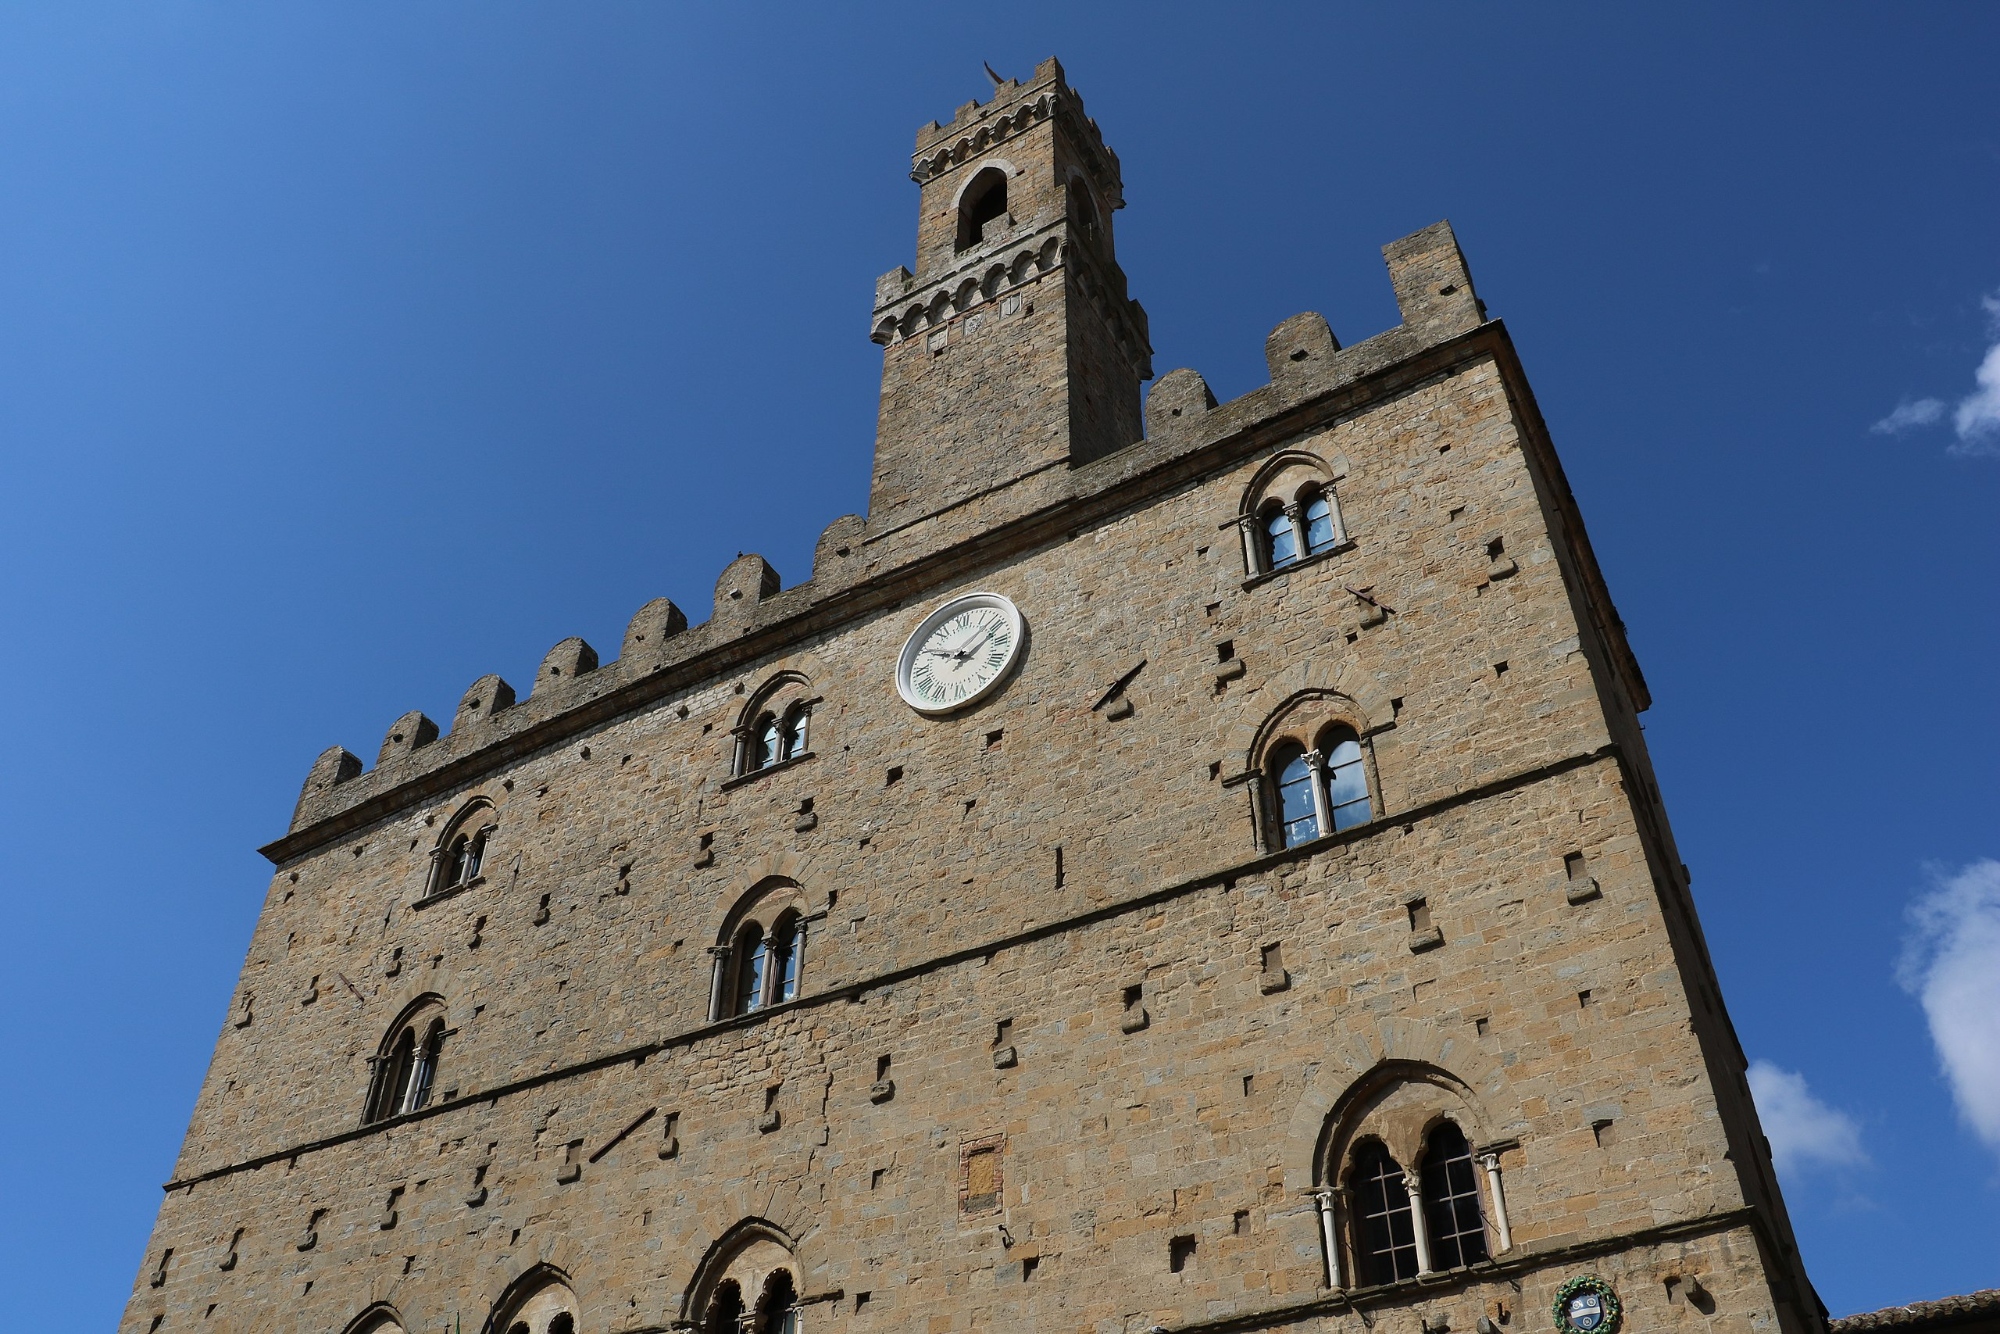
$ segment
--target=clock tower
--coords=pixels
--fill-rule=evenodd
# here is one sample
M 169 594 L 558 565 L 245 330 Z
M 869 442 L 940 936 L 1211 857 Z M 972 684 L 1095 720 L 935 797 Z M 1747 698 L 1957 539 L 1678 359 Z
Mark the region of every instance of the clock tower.
M 913 523 L 1043 470 L 1084 463 L 1141 439 L 1140 384 L 1151 376 L 1147 321 L 1116 261 L 1111 217 L 1124 204 L 1119 164 L 1053 58 L 1041 62 L 1028 81 L 999 81 L 991 101 L 961 105 L 948 126 L 932 122 L 919 131 L 910 175 L 921 187 L 915 272 L 900 266 L 877 282 L 872 337 L 885 348 L 870 519 L 876 534 Z

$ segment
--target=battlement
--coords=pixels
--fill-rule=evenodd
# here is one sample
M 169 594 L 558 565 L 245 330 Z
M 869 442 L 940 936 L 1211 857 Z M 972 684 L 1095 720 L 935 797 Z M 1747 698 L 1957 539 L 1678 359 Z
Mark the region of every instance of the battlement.
M 1195 460 L 1217 467 L 1282 433 L 1309 429 L 1317 413 L 1352 413 L 1437 367 L 1438 356 L 1490 354 L 1505 332 L 1486 320 L 1451 228 L 1442 222 L 1383 247 L 1403 319 L 1398 326 L 1343 349 L 1322 316 L 1308 313 L 1283 321 L 1266 340 L 1271 383 L 1218 405 L 1198 371 L 1176 369 L 1156 383 L 1145 405 L 1146 438 L 1083 467 L 1040 472 L 972 502 L 901 525 L 844 515 L 822 531 L 809 580 L 787 588 L 761 555 L 741 555 L 719 575 L 711 617 L 697 626 L 665 597 L 649 602 L 633 616 L 617 659 L 602 663 L 584 640 L 568 638 L 549 650 L 525 699 L 497 675 L 482 676 L 467 689 L 447 733 L 420 713 L 405 714 L 393 723 L 371 770 L 343 746 L 324 751 L 310 769 L 287 835 L 261 850 L 280 863 L 538 750 L 574 739 L 619 716 L 706 688 L 809 633 L 908 598 L 970 566 L 1137 502 L 1153 488 L 1173 486 Z M 1645 689 L 1622 642 L 1636 699 Z
M 1026 83 L 1010 78 L 996 84 L 993 97 L 984 104 L 976 100 L 960 105 L 949 125 L 931 121 L 918 131 L 910 176 L 920 184 L 1053 116 L 1061 116 L 1076 148 L 1091 159 L 1091 167 L 1112 208 L 1124 207 L 1119 159 L 1104 141 L 1096 122 L 1087 115 L 1081 95 L 1067 84 L 1060 63 L 1051 56 L 1040 63 Z

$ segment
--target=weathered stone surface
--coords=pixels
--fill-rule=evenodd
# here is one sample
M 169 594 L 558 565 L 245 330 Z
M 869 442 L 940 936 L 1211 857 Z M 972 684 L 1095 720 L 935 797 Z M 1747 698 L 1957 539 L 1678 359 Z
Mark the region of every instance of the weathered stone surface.
M 398 721 L 374 772 L 337 747 L 315 762 L 290 832 L 266 849 L 278 867 L 123 1324 L 123 1330 L 545 1329 L 562 1310 L 587 1334 L 700 1322 L 723 1285 L 791 1281 L 802 1323 L 820 1330 L 1258 1328 L 1545 1329 L 1556 1287 L 1589 1271 L 1619 1290 L 1629 1328 L 1818 1329 L 1639 728 L 1646 692 L 1505 330 L 1486 320 L 1444 224 L 1385 248 L 1405 323 L 1343 350 L 1317 314 L 1289 319 L 1269 339 L 1273 384 L 1220 406 L 1192 370 L 1162 380 L 1139 439 L 1142 316 L 1124 298 L 1108 231 L 1118 168 L 1053 61 L 919 137 L 919 263 L 877 287 L 884 403 L 871 513 L 828 526 L 809 582 L 787 589 L 757 555 L 730 564 L 702 627 L 661 599 L 640 610 L 614 663 L 566 639 L 520 702 L 496 676 L 474 683 L 445 737 L 418 714 Z M 1409 1166 L 1444 1113 L 1501 1173 L 1512 1246 L 1484 1201 L 1493 1260 L 1396 1284 L 1360 1284 L 1344 1200 L 1341 1289 L 1330 1288 L 1315 1192 L 1341 1183 L 1351 1149 L 1373 1136 Z M 973 589 L 1012 597 L 1030 626 L 1019 672 L 970 712 L 935 720 L 909 711 L 891 681 L 896 651 L 928 608 Z M 1340 725 L 1359 742 L 1373 819 L 1289 850 L 1277 847 L 1273 755 Z M 804 933 L 798 999 L 718 1021 L 715 957 L 751 920 Z M 435 997 L 448 1033 L 426 1107 L 364 1127 L 363 1107 L 394 1022 Z M 1244 541 L 1263 516 L 1330 495 L 1346 540 L 1272 572 Z M 810 746 L 760 772 L 735 772 L 769 700 L 810 718 Z M 1010 203 L 962 250 L 952 229 L 962 182 L 1004 158 Z M 476 876 L 426 895 L 453 831 L 490 828 Z M 1102 212 L 1086 220 L 1064 193 L 1079 178 Z

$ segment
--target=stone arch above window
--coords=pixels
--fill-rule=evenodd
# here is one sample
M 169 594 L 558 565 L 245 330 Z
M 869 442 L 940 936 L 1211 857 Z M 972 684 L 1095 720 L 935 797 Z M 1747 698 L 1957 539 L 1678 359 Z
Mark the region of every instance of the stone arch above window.
M 431 850 L 432 863 L 423 897 L 431 898 L 480 883 L 487 862 L 491 835 L 498 829 L 494 803 L 482 796 L 470 799 L 450 819 Z
M 376 1302 L 356 1316 L 346 1327 L 342 1334 L 405 1334 L 406 1327 L 394 1307 L 385 1302 Z
M 578 1334 L 580 1307 L 565 1273 L 550 1265 L 543 1264 L 534 1267 L 510 1284 L 486 1322 L 482 1334 Z
M 809 909 L 804 891 L 789 878 L 771 877 L 757 883 L 728 913 L 710 953 L 713 959 L 710 1018 L 714 1021 L 791 1002 L 801 994 L 809 924 Z
M 1258 827 L 1263 847 L 1269 852 L 1291 847 L 1371 821 L 1377 813 L 1379 784 L 1375 774 L 1367 720 L 1355 701 L 1335 691 L 1320 689 L 1300 692 L 1274 712 L 1260 729 L 1246 771 L 1256 778 L 1258 790 Z
M 733 1227 L 704 1257 L 683 1300 L 681 1326 L 705 1334 L 796 1334 L 803 1276 L 790 1238 L 774 1225 L 763 1220 L 747 1220 Z
M 1335 485 L 1346 475 L 1345 463 L 1331 463 L 1312 453 L 1292 449 L 1278 454 L 1260 468 L 1242 496 L 1238 519 L 1243 538 L 1246 578 L 1275 573 L 1345 548 L 1349 540 Z
M 821 700 L 812 694 L 809 680 L 801 673 L 787 670 L 770 678 L 750 696 L 733 730 L 735 742 L 732 776 L 739 778 L 749 777 L 811 755 L 812 713 Z
M 430 1103 L 436 1087 L 446 1039 L 450 1036 L 443 997 L 428 993 L 407 1006 L 385 1033 L 377 1052 L 370 1060 L 370 1083 L 362 1124 L 370 1124 L 417 1111 Z
M 1483 1262 L 1511 1246 L 1497 1149 L 1491 1145 L 1488 1121 L 1469 1087 L 1445 1071 L 1421 1063 L 1386 1062 L 1347 1090 L 1330 1114 L 1316 1157 L 1315 1178 L 1329 1281 L 1334 1286 L 1379 1286 Z
M 960 192 L 957 207 L 958 215 L 954 248 L 959 253 L 980 245 L 987 223 L 1009 217 L 1008 182 L 1013 170 L 1006 163 L 995 162 L 982 168 L 970 178 Z

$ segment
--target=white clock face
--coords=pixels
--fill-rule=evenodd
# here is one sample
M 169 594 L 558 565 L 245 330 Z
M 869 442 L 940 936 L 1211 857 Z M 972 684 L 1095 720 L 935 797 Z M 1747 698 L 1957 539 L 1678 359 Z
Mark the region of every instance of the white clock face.
M 998 594 L 976 593 L 951 600 L 928 615 L 907 640 L 897 664 L 897 687 L 904 700 L 920 712 L 943 715 L 969 706 L 1001 682 L 1016 663 L 1024 631 L 1022 616 L 1010 600 Z

